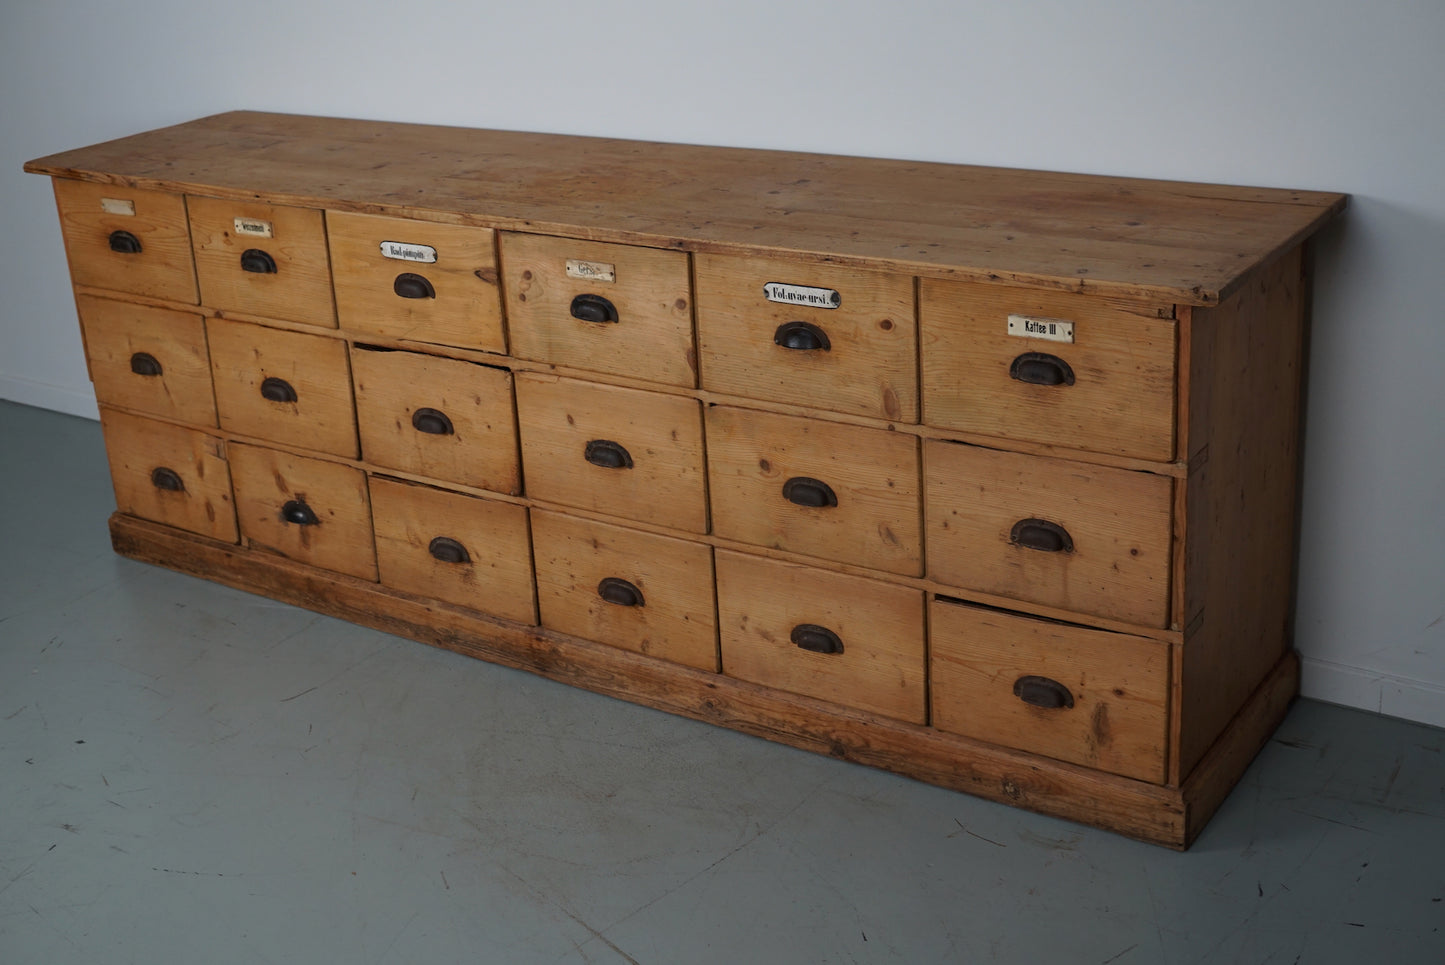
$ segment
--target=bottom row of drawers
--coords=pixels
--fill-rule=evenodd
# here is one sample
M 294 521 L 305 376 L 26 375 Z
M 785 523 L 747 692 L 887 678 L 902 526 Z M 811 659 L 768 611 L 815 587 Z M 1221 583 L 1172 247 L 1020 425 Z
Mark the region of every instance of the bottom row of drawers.
M 939 599 L 926 604 L 922 590 L 721 549 L 700 543 L 377 476 L 349 466 L 220 439 L 201 432 L 105 409 L 102 416 L 119 510 L 228 542 L 237 542 L 411 593 L 808 697 L 1150 781 L 1163 781 L 1170 672 L 1167 643 Z

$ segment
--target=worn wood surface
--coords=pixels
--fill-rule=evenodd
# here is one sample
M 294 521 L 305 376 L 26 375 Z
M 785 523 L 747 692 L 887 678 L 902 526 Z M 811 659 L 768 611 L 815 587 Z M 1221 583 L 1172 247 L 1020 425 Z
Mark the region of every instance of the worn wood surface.
M 1257 269 L 1292 247 L 1345 205 L 1344 195 L 1324 192 L 1246 188 L 771 151 L 715 148 L 248 112 L 233 112 L 30 161 L 29 172 L 249 199 L 261 192 L 282 202 L 664 247 L 720 251 L 759 249 L 931 276 L 1016 283 L 1192 304 L 1215 304 Z
M 84 336 L 88 365 L 98 401 L 203 426 L 216 427 L 217 418 L 204 323 L 199 315 L 79 294 L 76 300 Z M 149 355 L 160 367 L 159 375 L 136 373 L 133 360 L 137 354 Z
M 100 415 L 113 486 L 120 511 L 231 543 L 238 540 L 237 523 L 225 442 L 213 435 L 116 411 L 101 405 Z M 156 485 L 156 470 L 172 471 L 180 480 L 181 489 L 169 489 Z
M 53 186 L 72 279 L 76 284 L 193 304 L 198 301 L 196 278 L 191 257 L 191 244 L 184 199 L 180 195 L 134 189 L 127 186 L 56 179 Z M 115 230 L 132 234 L 142 247 L 139 252 L 121 252 L 111 249 L 110 237 Z M 105 210 L 105 202 L 128 203 L 135 213 L 112 213 Z

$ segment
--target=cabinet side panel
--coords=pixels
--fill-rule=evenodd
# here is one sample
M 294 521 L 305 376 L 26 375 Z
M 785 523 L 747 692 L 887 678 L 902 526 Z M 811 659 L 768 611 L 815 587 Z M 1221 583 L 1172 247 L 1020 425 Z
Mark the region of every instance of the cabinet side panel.
M 1302 337 L 1305 320 L 1305 276 L 1299 247 L 1243 286 L 1218 308 L 1193 310 L 1189 426 L 1191 470 L 1185 483 L 1188 519 L 1186 528 L 1183 662 L 1180 743 L 1181 776 L 1188 775 L 1292 643 Z

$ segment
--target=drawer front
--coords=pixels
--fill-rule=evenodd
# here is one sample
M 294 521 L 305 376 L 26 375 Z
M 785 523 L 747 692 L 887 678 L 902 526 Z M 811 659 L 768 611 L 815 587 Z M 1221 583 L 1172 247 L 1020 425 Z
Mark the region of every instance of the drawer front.
M 192 304 L 199 302 L 185 204 L 183 197 L 161 192 L 137 190 L 118 185 L 55 179 L 53 183 L 73 283 Z
M 394 588 L 528 624 L 537 623 L 527 513 L 525 507 L 372 476 L 369 481 L 380 583 Z
M 253 548 L 263 549 L 314 566 L 373 581 L 378 580 L 371 516 L 366 480 L 362 471 L 347 466 L 234 442 L 228 446 L 241 533 Z
M 695 256 L 699 337 L 704 388 L 742 396 L 914 423 L 919 416 L 913 281 L 912 277 L 769 259 L 699 253 Z M 831 308 L 831 293 L 837 293 L 838 305 Z
M 712 554 L 709 546 L 534 509 L 531 517 L 541 620 L 549 629 L 709 671 L 718 670 Z
M 100 411 L 104 438 L 119 511 L 231 543 L 239 541 L 226 446 L 222 440 L 205 433 L 120 412 L 103 407 Z
M 516 494 L 522 488 L 511 375 L 508 371 L 463 361 L 399 351 L 374 350 L 353 345 L 351 359 L 363 459 L 372 464 L 498 492 Z
M 1052 622 L 935 599 L 929 612 L 933 724 L 937 729 L 1159 784 L 1165 780 L 1169 678 L 1169 645 L 1152 640 Z
M 924 596 L 920 591 L 719 549 L 716 553 L 718 608 L 723 673 L 740 679 L 919 724 L 925 722 Z
M 693 399 L 522 373 L 515 376 L 526 492 L 532 498 L 626 518 L 637 519 L 696 533 L 707 533 L 707 512 L 700 404 Z
M 1172 486 L 1169 477 L 933 440 L 925 441 L 926 508 L 929 575 L 941 583 L 1159 628 L 1168 624 Z
M 81 295 L 77 299 L 88 363 L 97 398 L 101 402 L 200 425 L 215 426 L 217 421 L 204 324 L 200 315 Z
M 922 536 L 918 439 L 906 434 L 718 406 L 707 410 L 709 485 L 714 533 L 721 537 L 911 576 L 922 576 Z
M 1066 293 L 1001 286 L 922 279 L 920 285 L 921 358 L 924 421 L 931 425 L 986 435 L 1163 461 L 1174 458 L 1176 322 L 1167 317 L 1171 309 Z M 1073 343 L 1010 334 L 1011 318 L 1013 331 L 1028 331 L 1030 319 L 1072 324 Z
M 220 425 L 226 430 L 351 458 L 358 455 L 356 424 L 346 346 L 342 340 L 217 319 L 208 319 L 206 324 Z
M 323 216 L 321 210 L 248 202 L 192 197 L 187 199 L 196 267 L 202 303 L 218 309 L 333 328 L 337 326 Z
M 351 331 L 501 353 L 506 352 L 493 230 L 342 212 L 326 212 L 326 225 L 340 326 Z
M 696 386 L 696 372 L 688 259 L 685 253 L 640 247 L 502 232 L 501 244 L 512 352 L 516 357 L 669 384 Z

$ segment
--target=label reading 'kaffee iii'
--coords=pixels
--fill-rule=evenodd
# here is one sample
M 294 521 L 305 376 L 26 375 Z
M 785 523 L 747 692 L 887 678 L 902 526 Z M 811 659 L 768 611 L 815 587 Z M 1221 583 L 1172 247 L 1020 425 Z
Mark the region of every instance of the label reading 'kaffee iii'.
M 1074 343 L 1074 325 L 1072 321 L 1050 318 L 1011 314 L 1007 318 L 1007 334 L 1011 336 L 1069 343 Z
M 797 285 L 775 282 L 769 282 L 764 285 L 765 298 L 772 302 L 826 309 L 837 309 L 841 304 L 841 296 L 838 291 L 831 289 Z

